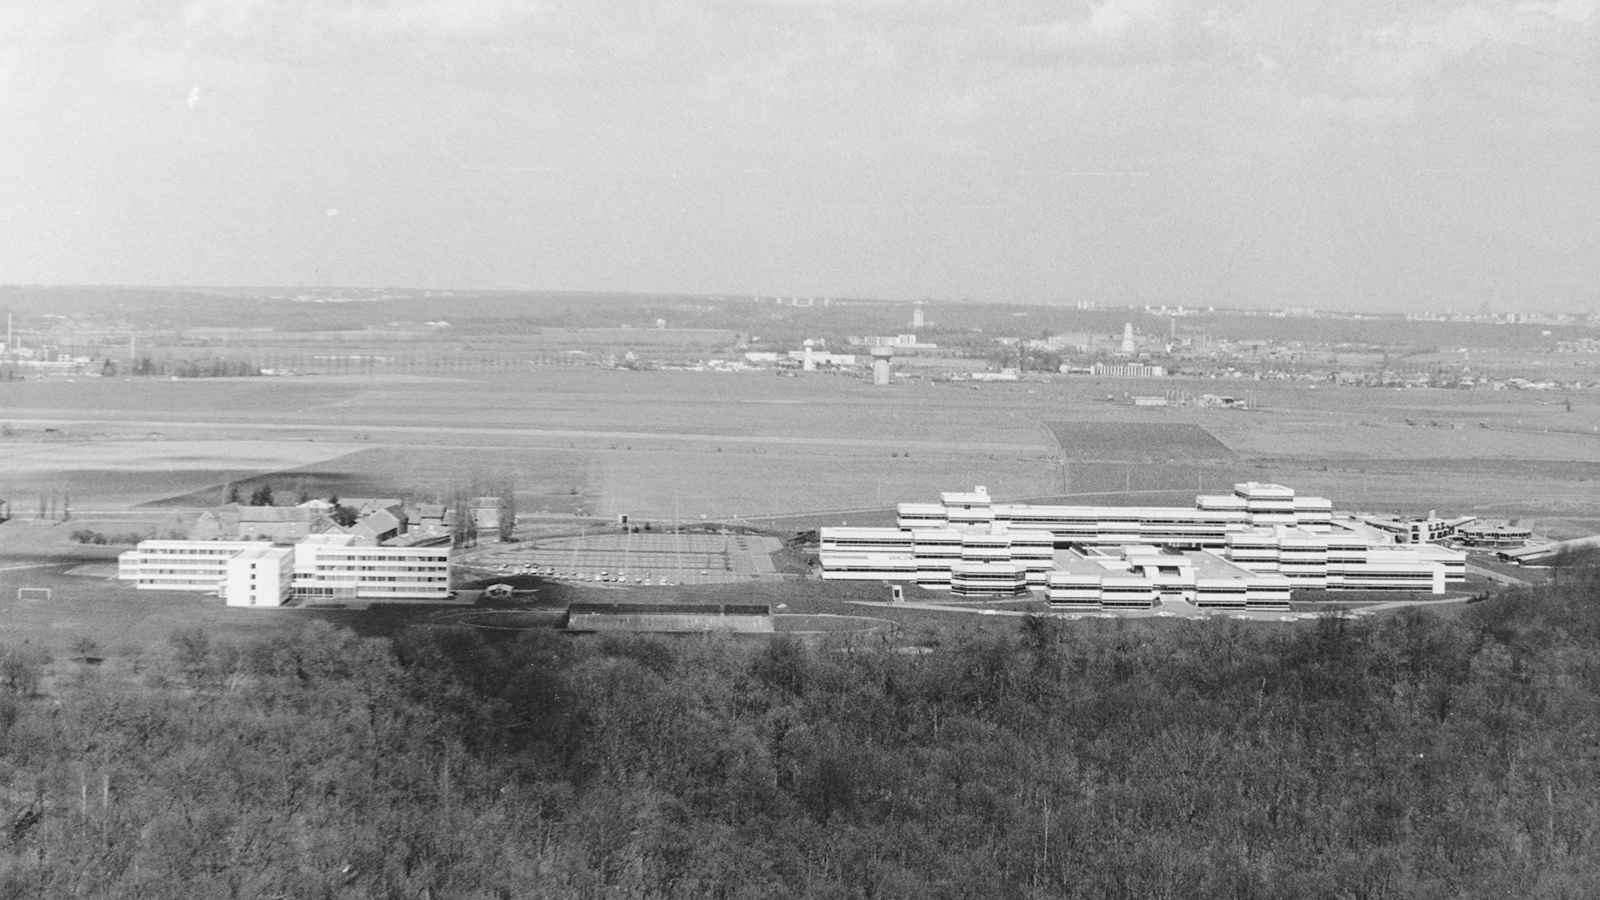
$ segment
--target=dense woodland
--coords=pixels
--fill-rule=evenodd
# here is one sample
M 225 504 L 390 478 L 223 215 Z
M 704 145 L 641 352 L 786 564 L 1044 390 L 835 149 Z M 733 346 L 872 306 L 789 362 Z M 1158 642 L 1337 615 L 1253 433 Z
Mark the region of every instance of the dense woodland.
M 1600 578 L 1570 570 L 1557 585 L 1480 602 L 1449 616 L 1411 612 L 1360 622 L 1329 618 L 1300 628 L 1217 622 L 1023 620 L 1020 627 L 851 643 L 582 637 L 540 630 L 492 640 L 473 630 L 417 629 L 383 641 L 320 624 L 240 646 L 194 631 L 175 633 L 168 648 L 101 664 L 45 659 L 25 645 L 7 650 L 0 668 L 0 784 L 10 805 L 0 838 L 0 897 L 398 897 L 1278 898 L 1589 897 L 1600 882 Z

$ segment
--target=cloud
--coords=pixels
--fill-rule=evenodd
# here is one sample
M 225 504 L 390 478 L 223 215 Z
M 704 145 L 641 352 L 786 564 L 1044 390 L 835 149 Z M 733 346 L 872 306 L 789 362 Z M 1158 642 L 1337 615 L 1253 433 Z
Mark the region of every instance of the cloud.
M 532 16 L 534 9 L 531 4 L 514 0 L 395 0 L 389 3 L 378 0 L 360 0 L 349 5 L 335 18 L 355 28 L 414 37 L 429 36 L 449 39 L 503 36 L 506 31 Z
M 980 19 L 953 22 L 949 27 L 956 33 L 983 42 L 987 59 L 1027 66 L 1053 66 L 1074 61 L 1125 62 L 1167 58 L 1171 54 L 1174 10 L 1171 0 L 1107 0 L 1059 8 L 1047 18 L 1017 16 L 987 23 Z
M 1377 92 L 1406 90 L 1438 75 L 1450 62 L 1482 51 L 1544 48 L 1560 43 L 1594 20 L 1600 0 L 1530 0 L 1512 5 L 1459 7 L 1436 19 L 1402 24 L 1367 32 L 1348 60 L 1351 79 L 1356 88 Z

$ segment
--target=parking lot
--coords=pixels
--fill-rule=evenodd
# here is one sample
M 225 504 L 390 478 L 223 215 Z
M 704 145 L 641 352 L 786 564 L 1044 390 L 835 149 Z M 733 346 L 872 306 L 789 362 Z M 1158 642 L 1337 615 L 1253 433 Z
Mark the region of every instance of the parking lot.
M 736 533 L 721 534 L 633 533 L 629 532 L 542 539 L 533 543 L 486 546 L 469 554 L 468 564 L 493 572 L 540 575 L 549 579 L 639 585 L 707 584 L 749 581 L 754 578 L 776 577 L 771 554 L 782 547 L 776 538 Z

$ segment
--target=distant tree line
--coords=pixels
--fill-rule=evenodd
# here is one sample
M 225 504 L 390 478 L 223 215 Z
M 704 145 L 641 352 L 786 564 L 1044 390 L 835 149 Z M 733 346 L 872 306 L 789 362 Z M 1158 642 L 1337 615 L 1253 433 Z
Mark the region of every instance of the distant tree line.
M 153 528 L 146 532 L 104 533 L 92 529 L 80 528 L 71 532 L 70 536 L 72 540 L 80 544 L 107 545 L 134 545 L 148 538 L 152 538 L 156 535 Z
M 230 359 L 219 357 L 204 359 L 181 358 L 177 359 L 155 358 L 148 356 L 141 356 L 128 365 L 127 373 L 134 376 L 176 377 L 181 378 L 259 376 L 261 372 L 258 366 L 250 359 Z M 116 374 L 116 366 L 108 358 L 102 366 L 102 373 Z

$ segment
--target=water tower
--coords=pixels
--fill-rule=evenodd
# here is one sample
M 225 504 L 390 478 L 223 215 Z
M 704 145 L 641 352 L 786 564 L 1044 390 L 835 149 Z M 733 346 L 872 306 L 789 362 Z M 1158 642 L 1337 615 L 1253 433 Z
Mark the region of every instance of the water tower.
M 893 348 L 880 346 L 871 348 L 870 353 L 872 360 L 873 381 L 874 385 L 888 385 L 891 381 L 891 367 L 890 363 L 893 353 Z

